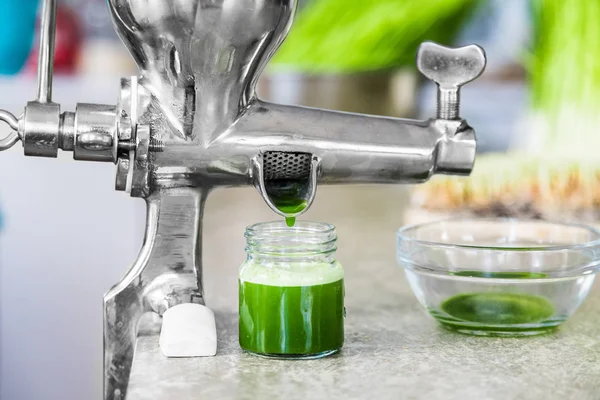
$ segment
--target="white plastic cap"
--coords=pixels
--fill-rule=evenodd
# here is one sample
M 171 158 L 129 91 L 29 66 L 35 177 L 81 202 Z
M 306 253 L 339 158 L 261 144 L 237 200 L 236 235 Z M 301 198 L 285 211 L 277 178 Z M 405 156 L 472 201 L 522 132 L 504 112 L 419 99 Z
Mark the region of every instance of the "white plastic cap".
M 181 304 L 167 310 L 163 315 L 163 320 L 159 343 L 162 353 L 167 357 L 196 357 L 215 356 L 217 351 L 217 336 L 214 312 L 205 306 L 197 304 Z

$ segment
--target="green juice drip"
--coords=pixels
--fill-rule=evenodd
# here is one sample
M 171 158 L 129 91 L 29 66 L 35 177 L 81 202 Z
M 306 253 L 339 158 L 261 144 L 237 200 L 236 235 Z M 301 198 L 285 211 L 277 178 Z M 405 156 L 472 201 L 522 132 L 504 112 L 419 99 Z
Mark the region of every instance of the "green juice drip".
M 277 209 L 286 214 L 294 214 L 298 213 L 302 211 L 306 208 L 307 204 L 306 200 L 296 199 L 281 199 L 275 202 L 274 203 Z M 286 217 L 285 220 L 288 227 L 292 227 L 295 225 L 296 217 Z
M 449 298 L 441 304 L 441 310 L 457 320 L 444 321 L 451 323 L 462 322 L 476 323 L 484 325 L 512 325 L 538 323 L 548 319 L 554 314 L 554 308 L 550 301 L 543 297 L 525 294 L 493 292 L 474 293 L 462 294 Z
M 306 185 L 303 181 L 289 180 L 279 180 L 277 181 L 268 181 L 266 187 L 267 193 L 278 210 L 286 214 L 296 214 L 303 211 L 307 206 L 307 201 L 303 199 L 302 193 Z M 286 217 L 285 220 L 288 227 L 292 227 L 295 225 L 296 217 Z
M 239 281 L 239 312 L 240 316 L 239 339 L 242 349 L 259 354 L 287 356 L 305 356 L 316 355 L 340 349 L 344 343 L 344 291 L 343 278 L 341 280 L 327 284 L 310 286 L 275 286 Z

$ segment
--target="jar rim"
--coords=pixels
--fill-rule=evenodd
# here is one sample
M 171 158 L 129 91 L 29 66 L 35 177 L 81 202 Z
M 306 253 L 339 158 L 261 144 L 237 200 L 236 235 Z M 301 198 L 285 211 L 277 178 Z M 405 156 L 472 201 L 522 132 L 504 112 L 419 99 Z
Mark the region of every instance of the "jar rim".
M 303 221 L 297 221 L 293 227 L 289 227 L 282 221 L 271 221 L 258 223 L 248 226 L 245 234 L 246 238 L 253 237 L 262 237 L 267 238 L 273 236 L 278 236 L 283 233 L 292 233 L 297 235 L 306 236 L 328 235 L 335 234 L 336 230 L 334 226 L 330 224 L 321 222 Z
M 328 223 L 305 221 L 298 221 L 293 227 L 289 227 L 282 221 L 273 221 L 260 223 L 249 226 L 246 230 L 245 235 L 247 243 L 246 249 L 248 253 L 256 253 L 271 256 L 277 256 L 284 255 L 288 257 L 300 257 L 308 255 L 327 254 L 333 253 L 336 249 L 337 235 L 335 227 Z

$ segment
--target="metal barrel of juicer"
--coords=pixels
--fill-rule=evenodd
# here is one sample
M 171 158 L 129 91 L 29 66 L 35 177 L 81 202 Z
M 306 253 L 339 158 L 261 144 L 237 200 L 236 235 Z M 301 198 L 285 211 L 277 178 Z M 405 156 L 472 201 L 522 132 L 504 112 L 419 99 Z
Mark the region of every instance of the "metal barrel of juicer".
M 475 45 L 452 49 L 430 43 L 423 44 L 416 59 L 420 71 L 439 85 L 437 117 L 423 122 L 274 104 L 260 101 L 254 92 L 258 77 L 289 31 L 296 7 L 296 0 L 107 0 L 116 30 L 139 67 L 141 76 L 121 80 L 121 95 L 116 105 L 79 104 L 75 112 L 63 112 L 51 99 L 53 54 L 56 23 L 56 0 L 44 0 L 37 100 L 28 103 L 21 118 L 0 109 L 0 118 L 15 131 L 0 141 L 0 150 L 6 150 L 21 140 L 26 156 L 56 157 L 59 149 L 73 152 L 76 160 L 112 162 L 116 164 L 116 189 L 147 200 L 147 222 L 145 239 L 138 258 L 124 278 L 107 293 L 104 299 L 104 399 L 109 400 L 125 399 L 140 320 L 147 311 L 161 315 L 168 308 L 184 303 L 204 303 L 202 272 L 202 220 L 205 201 L 212 188 L 253 184 L 271 208 L 286 217 L 299 215 L 310 207 L 319 184 L 384 183 L 419 183 L 436 173 L 469 174 L 474 164 L 476 147 L 475 132 L 459 115 L 459 87 L 480 75 L 485 67 L 485 53 Z M 301 208 L 282 210 L 281 200 L 291 197 L 302 202 Z

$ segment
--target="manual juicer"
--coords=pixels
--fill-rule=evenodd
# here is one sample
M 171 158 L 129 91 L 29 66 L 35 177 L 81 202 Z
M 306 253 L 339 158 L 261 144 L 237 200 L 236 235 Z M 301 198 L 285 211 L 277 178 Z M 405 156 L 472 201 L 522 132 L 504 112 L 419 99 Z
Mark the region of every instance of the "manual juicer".
M 268 187 L 282 180 L 302 183 L 298 195 L 310 206 L 319 183 L 416 183 L 425 181 L 433 174 L 470 174 L 475 159 L 476 141 L 473 129 L 459 117 L 459 87 L 479 76 L 485 68 L 485 52 L 475 45 L 452 49 L 427 42 L 420 47 L 417 59 L 419 71 L 439 85 L 437 118 L 421 121 L 377 117 L 266 103 L 254 94 L 258 77 L 291 28 L 297 0 L 107 0 L 116 30 L 140 68 L 140 76 L 121 80 L 121 96 L 116 105 L 78 104 L 75 112 L 61 112 L 59 104 L 52 103 L 52 73 L 55 33 L 56 0 L 45 0 L 42 22 L 37 99 L 27 104 L 21 118 L 0 110 L 0 118 L 15 131 L 0 142 L 0 150 L 6 150 L 20 140 L 27 156 L 56 157 L 59 149 L 73 152 L 75 160 L 113 162 L 117 165 L 116 189 L 147 200 L 147 223 L 145 241 L 138 258 L 123 280 L 104 297 L 105 399 L 125 399 L 140 317 L 147 312 L 161 313 L 180 303 L 203 303 L 201 248 L 203 205 L 211 189 L 253 184 L 269 206 L 277 213 L 289 217 L 275 206 Z

